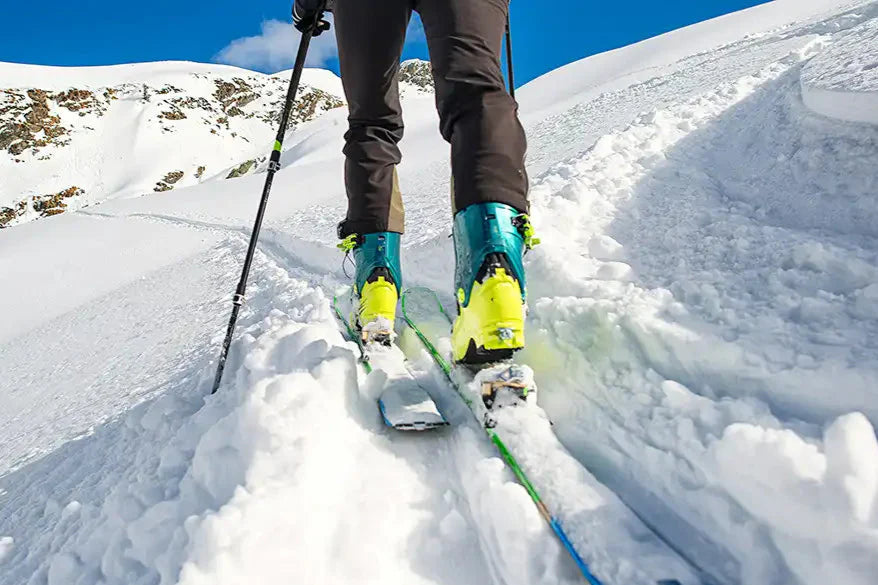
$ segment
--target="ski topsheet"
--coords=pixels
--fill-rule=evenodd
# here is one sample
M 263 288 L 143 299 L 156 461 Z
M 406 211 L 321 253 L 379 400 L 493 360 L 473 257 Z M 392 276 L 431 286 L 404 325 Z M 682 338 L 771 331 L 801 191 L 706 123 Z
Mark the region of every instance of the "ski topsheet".
M 379 370 L 387 376 L 383 391 L 378 399 L 378 407 L 384 422 L 388 427 L 403 431 L 423 431 L 449 425 L 432 398 L 417 382 L 405 366 L 405 357 L 401 350 L 394 345 L 388 347 L 378 344 L 364 344 L 362 338 L 346 315 L 350 313 L 343 305 L 353 305 L 350 301 L 344 303 L 344 299 L 349 299 L 350 294 L 338 294 L 333 300 L 334 312 L 344 326 L 347 338 L 357 344 L 360 354 L 360 361 L 369 375 L 374 370 Z

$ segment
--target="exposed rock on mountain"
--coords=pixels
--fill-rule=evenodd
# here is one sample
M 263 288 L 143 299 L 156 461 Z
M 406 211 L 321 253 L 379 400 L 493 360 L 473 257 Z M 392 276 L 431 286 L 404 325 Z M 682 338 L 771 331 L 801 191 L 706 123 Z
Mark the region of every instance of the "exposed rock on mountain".
M 0 77 L 0 119 L 0 225 L 8 226 L 64 211 L 68 206 L 53 204 L 43 209 L 33 203 L 74 183 L 90 194 L 82 206 L 122 196 L 136 196 L 199 183 L 208 167 L 218 173 L 227 168 L 229 178 L 256 171 L 256 161 L 273 142 L 289 79 L 289 72 L 267 75 L 231 67 L 185 63 L 157 63 L 75 69 L 3 64 L 11 74 Z M 290 130 L 344 105 L 340 80 L 328 71 L 306 69 L 290 121 Z

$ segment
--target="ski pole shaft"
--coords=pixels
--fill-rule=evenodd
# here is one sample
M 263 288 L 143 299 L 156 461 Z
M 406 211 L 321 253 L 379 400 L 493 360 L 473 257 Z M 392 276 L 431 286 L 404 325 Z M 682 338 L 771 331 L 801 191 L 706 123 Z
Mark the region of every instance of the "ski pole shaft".
M 264 216 L 275 173 L 279 170 L 282 145 L 296 96 L 310 43 L 315 29 L 322 19 L 318 17 L 311 28 L 302 34 L 275 142 L 270 157 L 265 181 L 260 202 L 253 227 L 240 279 L 233 297 L 233 305 L 224 340 L 211 393 L 215 394 L 220 385 L 226 361 L 236 325 L 240 309 L 244 302 L 247 282 Z
M 514 70 L 513 66 L 512 47 L 510 16 L 507 11 L 506 26 L 506 46 L 507 62 L 508 76 L 509 92 L 512 98 L 515 99 Z

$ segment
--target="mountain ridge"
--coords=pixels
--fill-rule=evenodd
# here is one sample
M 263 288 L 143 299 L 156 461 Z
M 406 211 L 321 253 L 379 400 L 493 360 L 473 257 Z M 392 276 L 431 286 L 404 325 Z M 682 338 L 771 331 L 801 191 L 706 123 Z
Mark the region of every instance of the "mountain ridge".
M 235 178 L 260 170 L 266 159 L 266 146 L 274 139 L 289 80 L 289 70 L 270 75 L 224 66 L 174 61 L 81 68 L 50 67 L 0 63 L 6 87 L 0 88 L 0 172 L 12 178 L 0 185 L 0 229 L 116 198 L 167 191 L 213 179 Z M 305 69 L 287 132 L 345 105 L 340 79 L 325 69 Z M 433 94 L 429 63 L 413 59 L 400 65 L 401 96 L 406 99 Z M 82 164 L 80 152 L 101 164 Z M 106 151 L 126 154 L 111 157 Z M 106 174 L 117 176 L 107 181 Z

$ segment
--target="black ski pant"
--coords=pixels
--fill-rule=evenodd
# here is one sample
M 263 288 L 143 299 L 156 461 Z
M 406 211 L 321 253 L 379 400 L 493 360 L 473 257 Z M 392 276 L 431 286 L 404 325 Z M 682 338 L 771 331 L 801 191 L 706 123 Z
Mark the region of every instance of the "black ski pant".
M 346 218 L 339 227 L 339 236 L 385 231 L 404 232 L 404 213 L 396 172 L 401 155 L 398 145 L 404 131 L 397 81 L 399 62 L 412 9 L 421 15 L 432 65 L 441 135 L 451 144 L 452 200 L 455 212 L 480 201 L 505 203 L 523 212 L 527 211 L 528 180 L 524 167 L 526 139 L 517 115 L 517 105 L 505 89 L 500 62 L 509 0 L 335 0 L 334 14 L 342 81 L 349 107 L 349 129 L 345 135 L 345 182 L 349 204 Z

